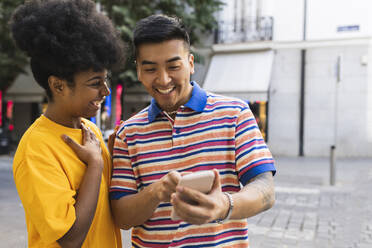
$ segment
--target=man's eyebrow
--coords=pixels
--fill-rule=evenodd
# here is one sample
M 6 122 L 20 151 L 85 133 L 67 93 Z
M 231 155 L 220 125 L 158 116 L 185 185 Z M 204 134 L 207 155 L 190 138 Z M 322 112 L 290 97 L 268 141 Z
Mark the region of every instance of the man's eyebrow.
M 150 61 L 144 60 L 140 63 L 143 65 L 147 65 L 148 64 L 153 65 L 157 63 Z
M 166 61 L 167 63 L 172 62 L 183 59 L 179 56 L 175 56 L 177 57 L 174 57 Z
M 172 58 L 171 58 L 166 61 L 166 63 L 174 62 L 175 61 L 183 59 L 179 56 L 177 56 Z M 153 65 L 157 63 L 151 61 L 145 60 L 144 60 L 140 63 L 143 65 Z

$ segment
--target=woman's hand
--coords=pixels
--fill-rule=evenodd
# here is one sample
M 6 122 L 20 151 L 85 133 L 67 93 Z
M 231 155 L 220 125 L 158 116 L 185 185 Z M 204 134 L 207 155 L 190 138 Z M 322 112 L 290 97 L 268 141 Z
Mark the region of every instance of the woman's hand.
M 62 135 L 62 138 L 71 148 L 74 151 L 81 161 L 88 165 L 92 164 L 104 166 L 103 165 L 102 153 L 101 149 L 100 142 L 92 131 L 83 124 L 81 124 L 81 126 L 83 137 L 82 145 L 81 145 L 77 143 L 67 135 Z

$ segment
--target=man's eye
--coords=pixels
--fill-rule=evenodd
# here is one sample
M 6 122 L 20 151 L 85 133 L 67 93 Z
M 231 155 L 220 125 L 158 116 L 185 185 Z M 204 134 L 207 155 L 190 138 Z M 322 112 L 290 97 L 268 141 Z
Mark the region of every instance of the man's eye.
M 155 68 L 148 68 L 144 70 L 147 72 L 154 72 L 155 70 Z
M 170 66 L 169 69 L 172 70 L 176 70 L 180 68 L 180 66 Z

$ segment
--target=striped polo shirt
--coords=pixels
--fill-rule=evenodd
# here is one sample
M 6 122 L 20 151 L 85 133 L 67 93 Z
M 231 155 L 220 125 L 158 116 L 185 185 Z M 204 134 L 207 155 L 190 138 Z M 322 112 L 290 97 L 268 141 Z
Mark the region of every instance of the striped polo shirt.
M 261 173 L 269 171 L 275 172 L 274 161 L 262 137 L 253 115 L 247 104 L 239 99 L 229 98 L 204 91 L 196 82 L 190 82 L 193 86 L 192 96 L 186 104 L 178 109 L 176 117 L 174 121 L 170 118 L 159 108 L 154 99 L 149 106 L 122 124 L 116 136 L 113 157 L 113 173 L 110 191 L 111 199 L 117 199 L 131 194 L 135 194 L 173 170 L 182 171 L 197 171 L 217 169 L 221 176 L 222 191 L 233 193 L 237 192 L 251 179 Z M 168 202 L 161 202 L 151 217 L 143 224 L 132 229 L 132 247 L 249 247 L 247 224 L 247 220 L 229 220 L 222 224 L 214 222 L 202 225 L 194 225 L 181 221 L 172 221 L 170 217 L 172 205 Z

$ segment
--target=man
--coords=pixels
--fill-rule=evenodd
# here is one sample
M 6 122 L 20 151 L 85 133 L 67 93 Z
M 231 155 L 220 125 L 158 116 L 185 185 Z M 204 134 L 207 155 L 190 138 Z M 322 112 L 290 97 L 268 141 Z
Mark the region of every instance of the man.
M 110 191 L 112 207 L 115 220 L 120 227 L 126 229 L 132 228 L 132 243 L 134 247 L 248 247 L 247 218 L 270 208 L 274 202 L 274 190 L 272 177 L 275 172 L 272 156 L 262 138 L 252 113 L 246 103 L 237 99 L 220 96 L 207 92 L 200 88 L 196 82 L 190 82 L 190 76 L 194 71 L 194 58 L 190 51 L 189 35 L 177 19 L 161 15 L 153 15 L 138 22 L 134 32 L 134 41 L 138 78 L 153 98 L 150 106 L 141 111 L 123 124 L 118 131 L 115 142 L 113 159 L 114 167 Z M 210 193 L 204 194 L 189 188 L 177 186 L 182 173 L 214 169 L 215 177 L 214 184 Z M 182 220 L 174 221 L 170 218 L 172 207 Z M 192 204 L 182 199 L 191 199 Z

